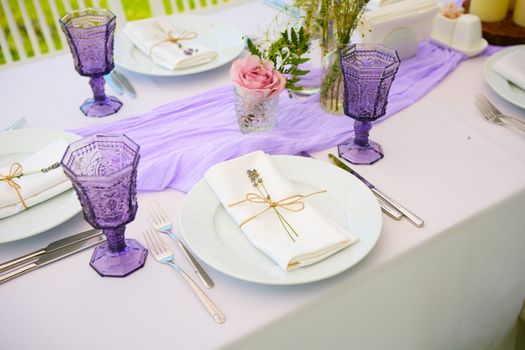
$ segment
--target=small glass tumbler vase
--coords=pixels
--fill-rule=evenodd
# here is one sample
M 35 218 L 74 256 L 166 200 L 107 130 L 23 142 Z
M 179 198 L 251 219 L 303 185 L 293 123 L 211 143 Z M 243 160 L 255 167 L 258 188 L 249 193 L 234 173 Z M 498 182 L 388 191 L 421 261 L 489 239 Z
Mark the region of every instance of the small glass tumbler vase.
M 81 204 L 85 220 L 97 229 L 102 229 L 108 241 L 96 248 L 91 259 L 90 265 L 102 276 L 124 277 L 143 266 L 148 252 L 139 242 L 133 239 L 124 239 L 125 225 L 134 220 L 138 206 L 136 198 L 136 189 L 137 167 L 139 159 L 139 146 L 124 135 L 111 136 L 93 135 L 69 145 L 62 159 L 61 164 L 66 175 L 71 180 Z
M 116 113 L 122 107 L 122 102 L 113 96 L 106 96 L 104 90 L 105 82 L 103 76 L 111 72 L 114 67 L 113 54 L 114 31 L 116 24 L 116 17 L 111 11 L 104 9 L 96 9 L 88 8 L 69 12 L 60 19 L 61 28 L 65 34 L 74 60 L 75 68 L 80 75 L 90 77 L 90 84 L 94 97 L 86 100 L 80 108 L 85 116 L 102 117 Z
M 367 138 L 372 127 L 371 122 L 385 115 L 389 91 L 398 69 L 400 61 L 396 51 L 377 44 L 353 44 L 340 49 L 340 59 L 344 82 L 344 111 L 347 116 L 354 119 L 354 136 L 342 144 L 338 145 L 338 152 L 340 157 L 354 164 L 372 164 L 384 157 L 381 146 Z
M 235 109 L 237 118 L 241 132 L 246 134 L 248 133 L 261 132 L 271 130 L 276 124 L 276 117 L 279 100 L 279 95 L 264 99 L 254 97 L 252 94 L 244 93 L 236 88 L 234 88 L 235 100 Z

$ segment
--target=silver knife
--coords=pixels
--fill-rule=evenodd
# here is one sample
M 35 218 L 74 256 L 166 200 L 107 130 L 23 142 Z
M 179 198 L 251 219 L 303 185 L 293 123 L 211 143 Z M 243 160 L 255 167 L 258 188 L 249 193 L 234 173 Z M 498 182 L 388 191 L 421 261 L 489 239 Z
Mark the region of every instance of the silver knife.
M 45 247 L 25 255 L 6 262 L 1 264 L 0 265 L 0 273 L 4 272 L 16 266 L 24 263 L 34 259 L 44 254 L 63 248 L 72 244 L 76 242 L 84 240 L 100 234 L 102 232 L 96 229 L 92 229 L 87 231 L 83 232 L 67 237 L 57 240 L 49 244 Z
M 136 98 L 136 92 L 128 78 L 123 74 L 116 70 L 113 70 L 111 73 L 112 77 L 122 85 L 124 89 L 129 95 L 130 97 L 135 98 Z
M 387 203 L 381 198 L 376 195 L 376 197 L 380 206 L 382 211 L 387 215 L 396 220 L 400 220 L 403 216 L 403 214 L 398 210 Z M 303 151 L 298 154 L 300 156 L 306 157 L 313 158 L 313 156 L 307 152 Z
M 416 226 L 420 227 L 424 226 L 424 221 L 415 214 L 394 200 L 383 192 L 378 189 L 372 184 L 367 180 L 344 163 L 338 158 L 334 154 L 329 154 L 328 156 L 331 162 L 337 166 L 349 172 L 355 176 L 360 180 L 367 185 L 374 194 L 379 197 L 402 213 L 406 218 Z
M 111 75 L 111 73 L 104 76 L 104 79 L 113 90 L 119 95 L 123 95 L 123 85 L 116 79 Z
M 35 262 L 22 266 L 0 276 L 0 284 L 4 283 L 21 275 L 39 268 L 83 250 L 94 246 L 106 240 L 104 234 L 100 233 L 93 237 L 80 241 L 74 243 L 59 249 L 50 252 L 40 256 Z

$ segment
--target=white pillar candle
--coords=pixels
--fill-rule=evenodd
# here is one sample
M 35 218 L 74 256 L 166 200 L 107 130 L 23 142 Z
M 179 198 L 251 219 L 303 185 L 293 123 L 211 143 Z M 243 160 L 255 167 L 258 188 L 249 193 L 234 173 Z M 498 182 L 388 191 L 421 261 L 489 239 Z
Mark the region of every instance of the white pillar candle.
M 515 23 L 520 26 L 525 27 L 525 0 L 517 0 L 515 4 L 514 12 L 513 17 L 514 23 Z
M 509 5 L 509 0 L 471 0 L 470 4 L 470 8 L 469 13 L 479 16 L 482 21 L 489 22 L 495 22 L 503 20 L 506 17 Z

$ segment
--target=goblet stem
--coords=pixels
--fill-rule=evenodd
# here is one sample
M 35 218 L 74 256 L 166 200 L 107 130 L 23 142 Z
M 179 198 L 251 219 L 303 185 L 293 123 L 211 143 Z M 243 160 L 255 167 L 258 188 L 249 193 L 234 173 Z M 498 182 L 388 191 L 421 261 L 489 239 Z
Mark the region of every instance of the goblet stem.
M 121 226 L 114 228 L 108 229 L 104 229 L 103 232 L 107 239 L 108 248 L 112 252 L 122 252 L 126 248 L 125 235 L 125 226 Z
M 371 123 L 370 121 L 363 121 L 355 120 L 354 124 L 355 136 L 354 142 L 357 145 L 365 148 L 369 146 L 369 132 L 372 128 Z
M 91 77 L 89 82 L 92 89 L 94 95 L 94 99 L 97 101 L 103 101 L 106 97 L 104 89 L 105 79 L 101 76 L 93 76 L 95 77 Z

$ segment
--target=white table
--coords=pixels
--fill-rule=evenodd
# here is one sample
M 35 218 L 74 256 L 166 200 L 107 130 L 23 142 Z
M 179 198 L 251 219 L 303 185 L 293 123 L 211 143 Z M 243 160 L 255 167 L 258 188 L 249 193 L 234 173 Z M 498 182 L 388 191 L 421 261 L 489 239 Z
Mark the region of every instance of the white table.
M 373 137 L 384 146 L 385 158 L 373 166 L 357 167 L 359 172 L 426 220 L 425 228 L 416 228 L 405 220 L 397 222 L 385 217 L 382 234 L 377 245 L 361 263 L 336 277 L 316 283 L 286 287 L 264 286 L 236 280 L 207 267 L 217 286 L 208 293 L 225 312 L 228 321 L 222 325 L 215 324 L 177 274 L 149 257 L 144 268 L 123 279 L 100 277 L 87 265 L 91 252 L 86 251 L 0 286 L 0 349 L 151 349 L 268 348 L 439 349 L 494 349 L 504 340 L 516 320 L 525 296 L 525 151 L 525 135 L 485 122 L 474 106 L 473 94 L 483 92 L 505 112 L 525 118 L 525 111 L 511 105 L 492 92 L 483 80 L 482 71 L 485 57 L 465 61 L 424 98 L 373 129 Z M 65 129 L 110 121 L 146 111 L 169 101 L 229 83 L 228 66 L 200 75 L 177 78 L 156 78 L 127 73 L 139 92 L 136 100 L 123 96 L 124 107 L 116 116 L 100 119 L 85 118 L 77 108 L 90 93 L 88 82 L 74 72 L 70 55 L 64 55 L 0 73 L 0 118 L 24 115 L 29 121 L 27 126 Z M 54 229 L 28 239 L 0 245 L 0 260 L 7 260 L 89 227 L 79 215 Z M 259 3 L 251 3 L 211 15 L 235 23 L 248 34 L 254 33 L 261 24 L 269 23 L 276 12 Z M 159 193 L 139 193 L 139 202 L 150 199 L 161 200 L 175 224 L 184 194 L 167 190 Z M 143 240 L 140 233 L 147 225 L 146 213 L 140 207 L 136 220 L 127 227 L 127 236 Z M 189 267 L 176 249 L 177 259 L 183 267 Z M 331 149 L 314 155 L 323 160 Z

